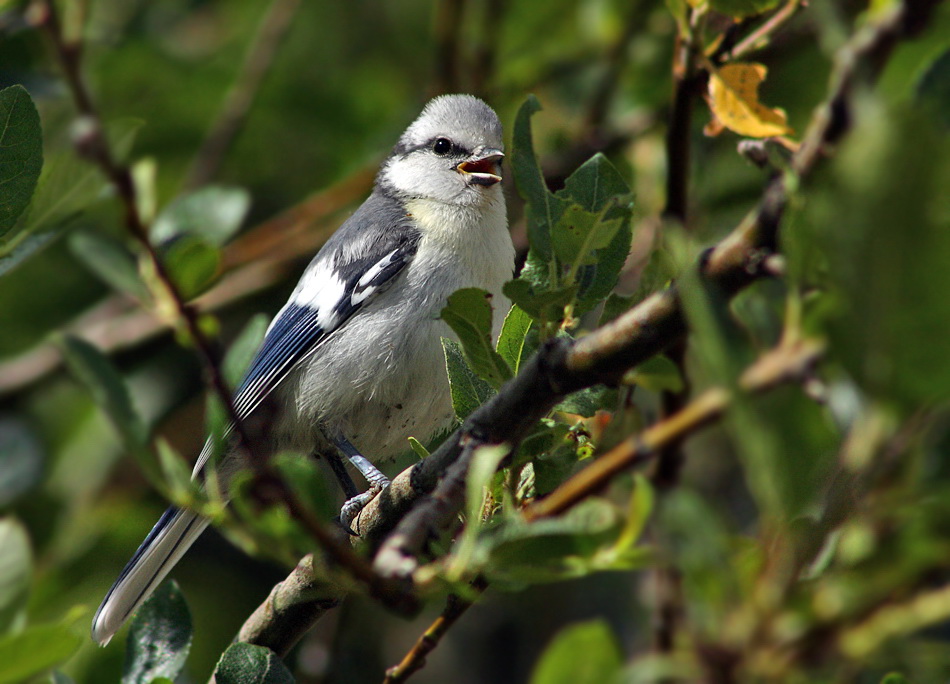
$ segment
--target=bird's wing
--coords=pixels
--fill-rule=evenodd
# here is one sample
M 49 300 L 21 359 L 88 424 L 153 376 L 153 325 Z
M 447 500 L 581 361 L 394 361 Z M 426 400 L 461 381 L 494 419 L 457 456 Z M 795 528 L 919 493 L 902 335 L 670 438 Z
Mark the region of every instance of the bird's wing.
M 334 236 L 349 234 L 347 240 L 330 240 L 308 267 L 287 303 L 275 317 L 234 396 L 235 413 L 239 419 L 245 419 L 287 376 L 293 369 L 329 339 L 357 312 L 390 286 L 415 255 L 419 235 L 407 226 L 397 225 L 395 230 L 380 230 L 377 224 L 368 229 L 358 211 Z M 210 445 L 206 445 L 195 465 L 194 475 L 199 476 L 211 453 Z

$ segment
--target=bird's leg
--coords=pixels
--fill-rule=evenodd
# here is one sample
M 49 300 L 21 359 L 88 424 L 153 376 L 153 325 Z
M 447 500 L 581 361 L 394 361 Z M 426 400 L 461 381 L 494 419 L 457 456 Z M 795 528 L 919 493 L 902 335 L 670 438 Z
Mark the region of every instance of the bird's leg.
M 350 524 L 356 516 L 365 506 L 371 500 L 381 491 L 390 485 L 390 480 L 356 449 L 341 433 L 331 439 L 334 445 L 339 449 L 364 477 L 370 486 L 368 490 L 360 494 L 352 496 L 347 492 L 348 499 L 341 508 L 340 517 L 341 522 L 346 529 L 350 529 Z
M 335 451 L 329 450 L 325 453 L 315 453 L 316 456 L 321 456 L 325 458 L 342 490 L 347 498 L 350 499 L 358 495 L 359 491 L 346 469 L 340 454 Z

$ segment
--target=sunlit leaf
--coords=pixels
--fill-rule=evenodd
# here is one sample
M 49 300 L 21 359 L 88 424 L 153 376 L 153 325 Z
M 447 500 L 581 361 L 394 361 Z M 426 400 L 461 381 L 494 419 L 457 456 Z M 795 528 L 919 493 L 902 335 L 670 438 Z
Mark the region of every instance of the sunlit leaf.
M 180 236 L 190 235 L 202 238 L 204 242 L 219 247 L 225 244 L 239 228 L 250 206 L 250 197 L 246 190 L 239 188 L 216 186 L 207 186 L 174 201 L 160 213 L 153 226 L 150 238 L 158 245 Z
M 714 114 L 723 125 L 734 132 L 744 136 L 760 138 L 789 134 L 791 130 L 787 125 L 787 117 L 782 109 L 765 107 L 759 100 L 758 91 L 759 86 L 766 76 L 767 69 L 764 65 L 753 63 L 732 63 L 724 66 L 712 73 L 709 80 L 710 105 Z
M 490 384 L 478 377 L 471 369 L 465 359 L 459 345 L 453 341 L 442 337 L 442 344 L 449 380 L 454 412 L 461 421 L 495 394 Z
M 458 335 L 464 355 L 473 371 L 497 389 L 505 381 L 512 377 L 512 372 L 505 360 L 493 347 L 491 338 L 492 328 L 492 308 L 490 304 L 490 294 L 477 288 L 466 288 L 455 292 L 449 298 L 447 304 L 442 310 L 441 317 L 452 329 Z
M 0 634 L 5 632 L 19 611 L 25 606 L 32 567 L 32 554 L 28 535 L 22 524 L 13 517 L 0 518 L 0 547 L 3 551 L 0 555 Z
M 616 637 L 604 620 L 595 620 L 570 626 L 561 631 L 543 653 L 530 679 L 530 684 L 610 684 L 619 682 L 622 665 L 622 655 Z
M 505 318 L 496 346 L 497 351 L 512 370 L 514 374 L 518 373 L 525 349 L 526 338 L 532 324 L 532 318 L 517 305 L 513 305 Z
M 165 252 L 164 261 L 170 279 L 185 300 L 194 298 L 209 288 L 219 275 L 221 262 L 221 253 L 219 248 L 196 236 L 184 236 L 174 241 Z

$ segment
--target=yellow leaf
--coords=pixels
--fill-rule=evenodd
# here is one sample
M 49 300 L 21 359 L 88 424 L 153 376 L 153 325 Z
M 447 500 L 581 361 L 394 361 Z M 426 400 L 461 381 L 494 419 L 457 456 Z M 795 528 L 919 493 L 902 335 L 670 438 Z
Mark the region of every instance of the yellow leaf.
M 724 66 L 711 74 L 709 83 L 710 105 L 714 114 L 725 127 L 743 136 L 761 138 L 783 135 L 791 132 L 784 110 L 769 108 L 760 103 L 758 97 L 758 87 L 765 77 L 768 69 L 763 65 L 754 63 L 736 63 Z

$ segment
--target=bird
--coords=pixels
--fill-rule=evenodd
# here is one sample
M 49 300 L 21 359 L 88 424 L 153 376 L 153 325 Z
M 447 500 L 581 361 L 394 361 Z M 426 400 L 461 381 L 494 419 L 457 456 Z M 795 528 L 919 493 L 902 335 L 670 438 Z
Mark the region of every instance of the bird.
M 324 244 L 307 267 L 285 305 L 277 312 L 233 397 L 234 415 L 243 422 L 267 411 L 265 456 L 285 450 L 336 457 L 338 477 L 344 457 L 366 480 L 370 488 L 357 495 L 351 481 L 341 516 L 344 525 L 390 481 L 373 465 L 406 452 L 410 435 L 424 443 L 452 425 L 454 418 L 441 338 L 457 339 L 439 315 L 449 296 L 461 288 L 478 287 L 490 293 L 494 311 L 508 311 L 502 285 L 513 277 L 515 252 L 509 232 L 501 172 L 504 153 L 501 122 L 491 106 L 472 95 L 441 95 L 428 102 L 380 166 L 370 195 Z M 104 647 L 123 624 L 151 594 L 207 526 L 209 521 L 189 509 L 172 506 L 159 519 L 105 596 L 93 619 L 91 638 Z M 232 444 L 219 459 L 215 473 L 224 481 L 242 467 L 241 450 Z M 192 477 L 202 479 L 213 450 L 210 437 L 197 460 Z M 493 316 L 493 334 L 497 336 L 503 316 Z

